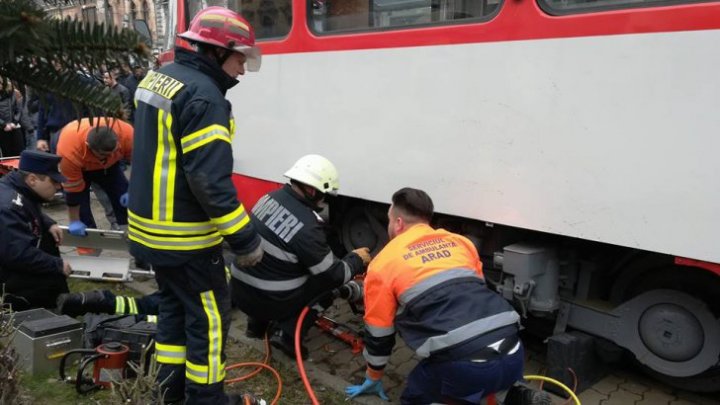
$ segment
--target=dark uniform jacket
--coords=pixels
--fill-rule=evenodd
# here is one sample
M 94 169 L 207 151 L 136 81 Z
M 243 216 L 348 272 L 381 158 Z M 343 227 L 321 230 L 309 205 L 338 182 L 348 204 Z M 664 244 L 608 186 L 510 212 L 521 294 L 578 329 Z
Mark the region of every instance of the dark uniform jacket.
M 519 316 L 508 302 L 485 285 L 479 256 L 472 242 L 463 236 L 440 229 L 434 229 L 426 224 L 415 224 L 389 242 L 370 264 L 364 284 L 365 314 L 364 356 L 371 370 L 382 370 L 390 359 L 397 331 L 419 358 L 429 358 L 433 361 L 444 361 L 468 359 L 480 359 L 487 346 L 504 340 L 514 346 L 517 342 Z
M 218 249 L 224 238 L 236 254 L 246 254 L 258 247 L 260 240 L 243 206 L 238 202 L 235 189 L 231 181 L 233 158 L 231 142 L 234 130 L 230 104 L 224 97 L 226 91 L 238 82 L 230 77 L 214 62 L 197 53 L 178 48 L 174 63 L 151 72 L 141 81 L 136 92 L 135 132 L 132 163 L 133 169 L 129 191 L 129 227 L 130 251 L 136 258 L 158 266 L 179 266 L 195 255 Z
M 18 172 L 13 172 L 4 177 L 0 182 L 0 283 L 5 283 L 5 292 L 25 298 L 27 307 L 23 308 L 14 301 L 15 311 L 35 307 L 54 308 L 58 294 L 69 291 L 63 271 L 63 263 L 53 237 L 47 232 L 55 222 L 40 210 L 42 199 L 26 185 Z
M 341 260 L 334 256 L 327 242 L 320 218 L 313 210 L 313 208 L 287 185 L 262 197 L 253 208 L 251 216 L 261 236 L 264 253 L 263 259 L 256 266 L 245 268 L 232 268 L 234 297 L 242 301 L 235 303 L 245 312 L 254 317 L 267 320 L 282 319 L 295 313 L 321 292 L 328 291 L 345 283 L 364 269 L 362 259 L 355 253 L 348 254 Z

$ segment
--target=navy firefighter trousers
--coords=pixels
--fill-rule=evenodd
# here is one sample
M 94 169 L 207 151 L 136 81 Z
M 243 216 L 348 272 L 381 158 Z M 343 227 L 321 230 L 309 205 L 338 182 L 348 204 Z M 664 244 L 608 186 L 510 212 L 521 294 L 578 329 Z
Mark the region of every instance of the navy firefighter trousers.
M 223 392 L 223 381 L 225 377 L 225 343 L 230 321 L 230 313 L 231 303 L 222 251 L 219 247 L 209 253 L 199 254 L 181 266 L 175 267 L 155 266 L 156 278 L 159 287 L 160 303 L 156 349 L 157 361 L 161 366 L 158 378 L 160 382 L 166 381 L 161 387 L 166 402 L 181 401 L 186 393 L 185 402 L 189 404 L 225 404 L 227 400 Z

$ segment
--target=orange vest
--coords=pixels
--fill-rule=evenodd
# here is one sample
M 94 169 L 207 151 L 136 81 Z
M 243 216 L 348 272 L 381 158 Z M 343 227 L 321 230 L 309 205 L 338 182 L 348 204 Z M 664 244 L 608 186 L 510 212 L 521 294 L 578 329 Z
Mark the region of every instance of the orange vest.
M 445 270 L 460 268 L 473 270 L 482 278 L 482 264 L 475 248 L 471 241 L 463 236 L 440 229 L 436 230 L 426 224 L 416 224 L 391 240 L 370 264 L 365 281 L 366 306 L 365 323 L 374 327 L 388 328 L 393 326 L 399 295 L 427 278 Z
M 128 123 L 119 119 L 101 117 L 94 119 L 92 123 L 87 117 L 79 121 L 75 120 L 66 125 L 61 131 L 57 148 L 57 154 L 62 157 L 59 168 L 62 173 L 68 180 L 62 185 L 67 192 L 81 192 L 85 189 L 86 185 L 83 179 L 83 172 L 105 169 L 115 164 L 122 159 L 130 160 L 132 155 L 133 135 L 133 127 Z M 103 160 L 98 159 L 90 150 L 87 145 L 87 137 L 90 130 L 97 126 L 110 126 L 118 136 L 118 148 L 109 156 Z

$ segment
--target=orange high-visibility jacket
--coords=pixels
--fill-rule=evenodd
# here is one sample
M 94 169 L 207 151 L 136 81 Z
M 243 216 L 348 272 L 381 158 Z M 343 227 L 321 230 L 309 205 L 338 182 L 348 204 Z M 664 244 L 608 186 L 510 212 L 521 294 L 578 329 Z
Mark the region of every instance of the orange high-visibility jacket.
M 83 172 L 88 171 L 102 170 L 110 167 L 122 159 L 131 160 L 134 128 L 128 123 L 119 119 L 101 117 L 93 119 L 92 123 L 86 118 L 79 121 L 72 121 L 63 128 L 60 134 L 56 153 L 61 156 L 60 170 L 67 179 L 63 186 L 67 193 L 80 193 L 87 187 L 83 178 Z M 102 161 L 91 152 L 87 145 L 88 132 L 95 126 L 110 126 L 118 136 L 118 147 L 108 158 Z
M 519 317 L 508 302 L 485 286 L 480 258 L 472 242 L 465 237 L 440 229 L 436 230 L 426 224 L 416 224 L 391 240 L 370 264 L 364 284 L 365 304 L 366 345 L 364 355 L 369 367 L 367 372 L 377 379 L 388 361 L 395 342 L 395 331 L 399 332 L 406 344 L 422 358 L 453 360 L 468 358 L 494 342 L 517 333 Z

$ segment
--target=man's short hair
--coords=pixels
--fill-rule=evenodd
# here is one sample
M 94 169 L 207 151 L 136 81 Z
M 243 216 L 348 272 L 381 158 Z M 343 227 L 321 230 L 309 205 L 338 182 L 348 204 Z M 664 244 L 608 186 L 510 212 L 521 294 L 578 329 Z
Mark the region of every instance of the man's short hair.
M 117 134 L 109 127 L 105 126 L 97 126 L 88 131 L 87 142 L 89 148 L 101 152 L 111 152 L 116 149 L 118 140 Z
M 421 190 L 406 187 L 395 192 L 392 197 L 392 205 L 403 214 L 429 223 L 434 212 L 434 205 L 429 195 L 425 192 Z

